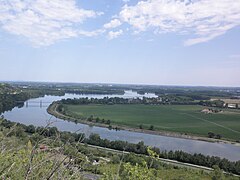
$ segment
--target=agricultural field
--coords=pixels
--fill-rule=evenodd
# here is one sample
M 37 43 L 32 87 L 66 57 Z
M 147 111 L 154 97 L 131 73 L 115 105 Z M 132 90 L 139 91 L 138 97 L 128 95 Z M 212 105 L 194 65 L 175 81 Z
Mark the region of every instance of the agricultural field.
M 141 104 L 135 105 L 118 105 L 120 104 L 112 105 L 97 105 L 93 104 L 91 105 L 64 105 L 64 109 L 66 110 L 66 113 L 80 118 L 84 117 L 86 118 L 92 116 L 95 118 L 99 117 L 101 119 L 110 120 L 111 124 L 128 126 L 132 128 L 139 128 L 141 124 L 143 129 L 149 129 L 152 125 L 155 131 L 161 130 L 166 131 L 184 133 L 192 135 L 207 136 L 209 132 L 213 132 L 215 134 L 219 134 L 222 138 L 226 139 L 235 140 L 240 140 L 240 112 L 224 109 L 223 112 L 207 114 L 200 112 L 206 107 L 195 105 L 145 105 Z

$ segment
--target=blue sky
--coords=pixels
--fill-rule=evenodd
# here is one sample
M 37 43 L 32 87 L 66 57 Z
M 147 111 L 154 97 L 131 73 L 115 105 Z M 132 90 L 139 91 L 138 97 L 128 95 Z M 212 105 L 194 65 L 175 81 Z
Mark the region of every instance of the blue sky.
M 1 0 L 0 5 L 0 61 L 1 65 L 0 80 L 29 81 L 74 82 L 107 83 L 159 84 L 164 85 L 193 85 L 228 86 L 240 86 L 240 0 L 187 0 L 183 1 L 177 0 L 96 0 L 50 0 Z

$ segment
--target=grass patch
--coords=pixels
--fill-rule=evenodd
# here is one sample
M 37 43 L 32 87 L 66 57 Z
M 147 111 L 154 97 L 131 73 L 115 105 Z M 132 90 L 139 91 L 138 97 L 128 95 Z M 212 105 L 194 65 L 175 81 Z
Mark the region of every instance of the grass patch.
M 111 120 L 112 124 L 128 126 L 134 128 L 139 128 L 140 125 L 142 125 L 144 129 L 148 129 L 152 124 L 155 130 L 160 130 L 183 133 L 205 136 L 207 136 L 208 132 L 213 132 L 216 134 L 221 134 L 223 138 L 235 140 L 239 140 L 240 134 L 240 114 L 236 113 L 228 113 L 206 114 L 201 113 L 201 111 L 204 107 L 196 105 L 164 105 L 160 106 L 152 105 L 141 105 L 143 104 L 135 105 L 90 105 L 64 105 L 68 115 L 69 114 L 73 115 L 76 117 L 90 117 L 91 115 L 95 117 L 99 117 L 100 119 Z

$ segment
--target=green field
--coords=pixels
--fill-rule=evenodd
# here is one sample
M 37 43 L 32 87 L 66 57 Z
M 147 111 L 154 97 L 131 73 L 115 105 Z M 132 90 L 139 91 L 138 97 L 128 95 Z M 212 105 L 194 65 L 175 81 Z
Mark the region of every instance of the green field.
M 76 117 L 88 117 L 92 115 L 95 117 L 103 118 L 106 120 L 110 119 L 112 124 L 123 125 L 135 128 L 139 128 L 139 125 L 142 124 L 144 129 L 148 129 L 152 124 L 155 130 L 162 130 L 167 131 L 184 133 L 205 136 L 207 136 L 208 132 L 213 132 L 216 134 L 221 134 L 223 138 L 235 140 L 240 140 L 240 112 L 232 112 L 225 109 L 223 113 L 211 114 L 204 114 L 200 111 L 205 107 L 194 105 L 164 105 L 160 106 L 148 105 L 64 105 L 67 113 L 75 116 Z

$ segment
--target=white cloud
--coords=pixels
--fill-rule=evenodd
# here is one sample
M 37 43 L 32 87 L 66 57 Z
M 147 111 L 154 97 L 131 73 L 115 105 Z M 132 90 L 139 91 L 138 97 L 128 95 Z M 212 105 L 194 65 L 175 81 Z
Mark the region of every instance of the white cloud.
M 226 32 L 218 31 L 220 32 L 212 33 L 213 34 L 209 33 L 209 34 L 205 36 L 201 36 L 199 37 L 186 40 L 184 43 L 185 46 L 189 46 L 200 43 L 206 42 L 211 40 L 214 39 L 214 38 L 219 36 L 225 33 Z
M 86 31 L 80 30 L 80 26 L 86 19 L 90 18 L 94 18 L 102 14 L 94 11 L 82 9 L 77 6 L 75 0 L 24 0 L 26 1 L 18 0 L 0 0 L 0 27 L 9 33 L 22 36 L 28 39 L 36 46 L 41 46 L 50 45 L 60 40 L 78 36 L 82 35 L 87 36 L 93 36 L 99 33 L 99 30 L 90 32 Z
M 115 19 L 111 20 L 109 23 L 105 24 L 104 23 L 104 28 L 107 29 L 115 28 L 121 25 L 122 23 L 119 21 L 121 20 Z
M 123 34 L 123 30 L 118 30 L 120 31 L 111 31 L 108 33 L 108 37 L 110 40 L 116 38 L 121 35 Z
M 97 36 L 104 33 L 106 31 L 103 29 L 97 29 L 99 30 L 91 31 L 86 31 L 80 30 L 78 31 L 78 35 L 81 35 L 89 37 Z
M 143 31 L 152 30 L 155 34 L 174 32 L 180 35 L 191 35 L 191 38 L 186 40 L 183 44 L 187 46 L 209 41 L 225 33 L 229 30 L 240 25 L 240 0 L 143 0 L 132 6 L 124 5 L 118 15 L 108 23 L 104 24 L 102 29 L 92 30 L 94 31 L 83 30 L 82 24 L 88 19 L 97 17 L 103 14 L 95 11 L 82 9 L 76 5 L 76 0 L 0 0 L 0 27 L 7 32 L 16 35 L 27 38 L 36 46 L 43 46 L 50 45 L 60 40 L 74 37 L 83 36 L 89 37 L 98 35 L 108 31 L 108 38 L 112 39 L 120 36 L 123 32 L 122 30 L 110 31 L 114 28 L 119 28 L 123 23 L 127 23 L 133 27 L 133 32 L 137 34 Z M 129 2 L 129 0 L 122 0 L 125 2 Z M 126 28 L 125 32 L 129 31 Z
M 119 18 L 122 22 L 126 22 L 133 27 L 135 32 L 139 32 L 144 31 L 151 29 L 156 33 L 161 33 L 176 32 L 180 34 L 190 34 L 195 36 L 193 38 L 186 41 L 184 45 L 191 45 L 211 40 L 225 33 L 229 30 L 235 27 L 240 25 L 240 0 L 147 0 L 138 2 L 135 6 L 131 6 L 125 5 L 119 14 Z

